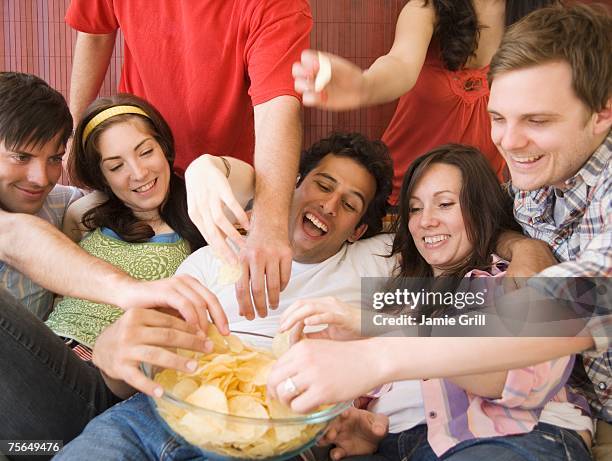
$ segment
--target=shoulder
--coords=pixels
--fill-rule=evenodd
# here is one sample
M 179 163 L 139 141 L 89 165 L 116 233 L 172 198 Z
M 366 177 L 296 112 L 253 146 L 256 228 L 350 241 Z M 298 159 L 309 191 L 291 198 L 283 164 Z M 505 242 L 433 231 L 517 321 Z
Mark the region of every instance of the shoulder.
M 51 191 L 47 197 L 46 202 L 50 205 L 54 206 L 59 205 L 66 207 L 84 196 L 84 192 L 80 189 L 74 186 L 56 185 Z

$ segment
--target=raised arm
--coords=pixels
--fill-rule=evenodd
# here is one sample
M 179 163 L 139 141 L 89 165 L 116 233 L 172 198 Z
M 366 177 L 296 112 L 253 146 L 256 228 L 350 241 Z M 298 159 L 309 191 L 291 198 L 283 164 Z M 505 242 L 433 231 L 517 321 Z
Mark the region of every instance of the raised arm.
M 266 315 L 267 307 L 276 308 L 279 303 L 280 291 L 284 289 L 290 279 L 292 252 L 289 243 L 289 211 L 297 176 L 299 156 L 302 140 L 301 108 L 298 99 L 292 96 L 279 96 L 254 107 L 255 127 L 255 197 L 249 235 L 245 247 L 241 250 L 242 276 L 236 286 L 240 312 L 248 318 L 254 318 L 254 308 L 261 317 Z M 251 299 L 251 291 L 253 295 L 254 307 Z
M 338 56 L 325 53 L 331 64 L 331 79 L 321 92 L 316 92 L 314 87 L 315 77 L 320 68 L 317 53 L 309 49 L 302 54 L 301 62 L 294 64 L 295 90 L 303 94 L 304 105 L 334 110 L 346 110 L 393 101 L 413 88 L 421 71 L 433 33 L 435 22 L 435 12 L 431 2 L 426 7 L 421 0 L 411 0 L 403 7 L 397 22 L 394 43 L 387 54 L 378 58 L 367 70 L 363 71 L 351 62 Z

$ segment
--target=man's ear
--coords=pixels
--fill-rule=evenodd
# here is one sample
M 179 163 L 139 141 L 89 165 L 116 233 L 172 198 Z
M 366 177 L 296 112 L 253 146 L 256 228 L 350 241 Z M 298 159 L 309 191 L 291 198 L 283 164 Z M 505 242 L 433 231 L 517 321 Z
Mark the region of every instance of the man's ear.
M 593 129 L 595 134 L 607 133 L 612 125 L 612 98 L 609 98 L 602 110 L 596 113 L 595 113 Z
M 347 239 L 350 243 L 354 243 L 355 242 L 361 238 L 368 228 L 367 224 L 364 223 L 356 227 L 352 235 Z

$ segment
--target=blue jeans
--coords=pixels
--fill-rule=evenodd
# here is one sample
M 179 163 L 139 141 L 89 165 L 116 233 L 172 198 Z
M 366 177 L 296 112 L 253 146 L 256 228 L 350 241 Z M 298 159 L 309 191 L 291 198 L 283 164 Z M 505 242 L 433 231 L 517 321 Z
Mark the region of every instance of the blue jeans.
M 164 422 L 158 415 L 144 394 L 137 394 L 131 398 L 120 403 L 91 421 L 80 436 L 67 445 L 54 459 L 59 461 L 66 460 L 84 461 L 88 460 L 103 461 L 137 460 L 168 461 L 226 461 L 232 459 L 205 452 L 171 433 Z
M 396 460 L 409 461 L 473 461 L 480 460 L 487 461 L 491 460 L 500 461 L 592 461 L 591 456 L 581 437 L 574 431 L 561 428 L 545 423 L 539 423 L 530 433 L 518 435 L 483 438 L 465 441 L 460 443 L 448 451 L 440 458 L 436 456 L 427 440 L 427 425 L 421 425 L 401 433 L 390 434 L 382 440 L 377 453 L 369 456 L 356 456 L 345 459 L 353 461 L 363 461 L 367 460 L 378 461 Z

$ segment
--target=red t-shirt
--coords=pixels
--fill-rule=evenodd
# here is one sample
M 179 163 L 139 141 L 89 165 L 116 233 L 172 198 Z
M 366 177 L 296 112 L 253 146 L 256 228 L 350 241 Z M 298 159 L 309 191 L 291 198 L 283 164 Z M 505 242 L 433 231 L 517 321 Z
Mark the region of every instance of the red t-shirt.
M 282 95 L 298 96 L 293 89 L 292 62 L 299 61 L 301 51 L 309 46 L 309 33 L 313 25 L 308 0 L 207 0 L 191 1 L 139 0 L 120 1 L 106 0 L 72 0 L 65 17 L 67 24 L 80 31 L 95 34 L 108 34 L 120 28 L 124 37 L 124 60 L 119 90 L 137 95 L 150 101 L 167 120 L 175 136 L 176 154 L 175 169 L 184 170 L 192 160 L 202 153 L 233 156 L 252 163 L 254 148 L 253 106 Z
M 404 175 L 411 163 L 417 158 L 433 148 L 446 143 L 461 143 L 476 147 L 485 155 L 501 180 L 505 163 L 491 139 L 491 126 L 487 108 L 489 93 L 487 78 L 488 66 L 480 69 L 463 69 L 456 71 L 451 71 L 445 68 L 439 54 L 438 48 L 435 44 L 430 47 L 422 69 L 415 86 L 399 100 L 395 113 L 382 138 L 389 148 L 394 162 L 393 192 L 390 202 L 396 204 Z

